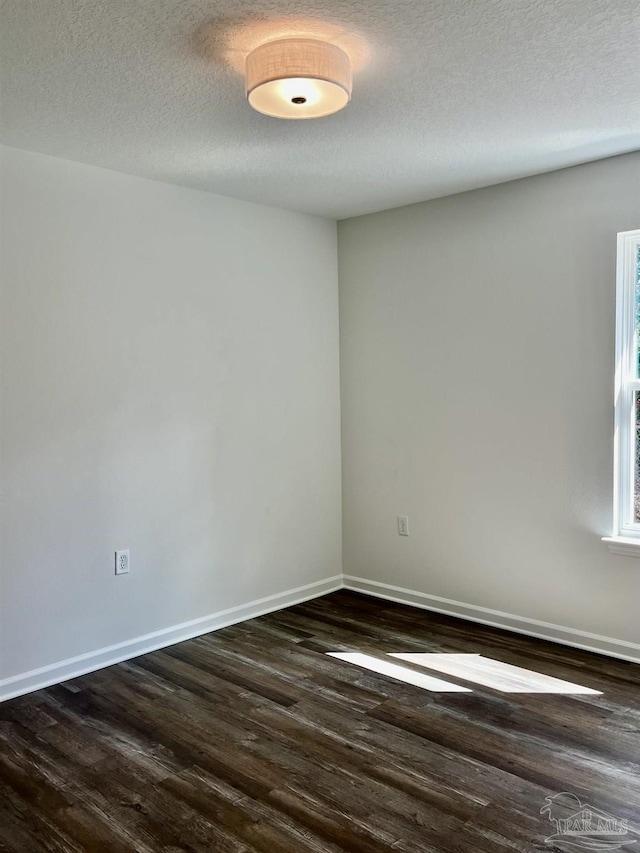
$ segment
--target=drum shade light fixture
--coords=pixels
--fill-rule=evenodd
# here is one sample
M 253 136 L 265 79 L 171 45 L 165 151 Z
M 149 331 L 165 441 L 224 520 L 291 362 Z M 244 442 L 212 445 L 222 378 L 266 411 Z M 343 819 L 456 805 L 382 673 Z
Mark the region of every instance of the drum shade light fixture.
M 349 56 L 337 46 L 319 40 L 306 38 L 288 38 L 266 43 L 253 50 L 248 56 L 246 62 L 246 91 L 249 104 L 257 111 L 270 116 L 285 119 L 300 119 L 319 118 L 337 112 L 347 105 L 351 97 L 352 83 L 351 67 Z

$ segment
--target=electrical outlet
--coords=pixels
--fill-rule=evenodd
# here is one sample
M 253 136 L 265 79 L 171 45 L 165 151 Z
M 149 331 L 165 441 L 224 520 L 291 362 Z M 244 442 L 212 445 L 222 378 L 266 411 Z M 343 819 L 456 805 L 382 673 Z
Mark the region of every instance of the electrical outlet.
M 398 535 L 405 536 L 409 536 L 408 517 L 402 516 L 398 516 L 397 519 L 398 531 Z
M 129 550 L 115 551 L 115 574 L 120 575 L 129 573 L 130 569 L 130 557 Z

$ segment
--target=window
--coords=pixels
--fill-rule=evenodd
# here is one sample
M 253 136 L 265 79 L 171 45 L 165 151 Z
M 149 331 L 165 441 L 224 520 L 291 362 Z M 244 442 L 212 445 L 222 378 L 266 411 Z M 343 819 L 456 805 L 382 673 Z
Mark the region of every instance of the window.
M 640 230 L 618 233 L 616 312 L 615 421 L 614 446 L 614 525 L 613 536 L 605 538 L 611 550 L 629 555 L 640 556 Z

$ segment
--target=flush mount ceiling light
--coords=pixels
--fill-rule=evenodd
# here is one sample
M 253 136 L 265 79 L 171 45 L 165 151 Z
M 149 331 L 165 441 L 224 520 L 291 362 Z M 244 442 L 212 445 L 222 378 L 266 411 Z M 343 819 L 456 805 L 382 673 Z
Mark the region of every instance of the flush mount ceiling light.
M 267 115 L 284 119 L 301 119 L 318 118 L 332 114 L 344 108 L 350 100 L 352 85 L 351 67 L 348 55 L 335 45 L 315 39 L 301 38 L 289 38 L 266 43 L 253 50 L 248 56 L 246 62 L 246 90 L 249 103 L 256 110 Z

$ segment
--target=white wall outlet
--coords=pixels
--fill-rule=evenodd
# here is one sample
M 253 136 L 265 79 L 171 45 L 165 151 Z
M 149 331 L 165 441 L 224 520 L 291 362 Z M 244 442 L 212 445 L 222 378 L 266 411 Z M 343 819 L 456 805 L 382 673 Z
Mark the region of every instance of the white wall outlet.
M 130 569 L 130 554 L 128 550 L 115 551 L 115 574 L 120 575 L 129 573 Z
M 409 536 L 409 532 L 408 517 L 404 516 L 398 516 L 397 519 L 398 535 L 405 536 Z

